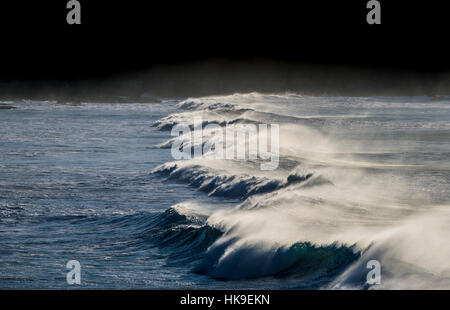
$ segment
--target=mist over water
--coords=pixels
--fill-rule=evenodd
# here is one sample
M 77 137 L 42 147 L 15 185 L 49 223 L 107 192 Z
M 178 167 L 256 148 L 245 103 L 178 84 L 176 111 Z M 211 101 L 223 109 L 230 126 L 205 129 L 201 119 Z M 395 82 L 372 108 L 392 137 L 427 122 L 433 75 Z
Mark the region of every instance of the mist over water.
M 0 288 L 65 288 L 65 263 L 72 258 L 80 260 L 84 272 L 82 282 L 85 287 L 116 288 L 339 288 L 373 289 L 450 288 L 450 247 L 448 243 L 450 215 L 450 98 L 408 97 L 355 97 L 305 96 L 293 93 L 273 94 L 248 93 L 172 100 L 148 104 L 104 104 L 82 103 L 78 106 L 57 105 L 52 102 L 7 102 L 16 108 L 0 111 L 2 156 L 0 179 L 0 232 L 4 241 L 0 249 Z M 202 116 L 203 125 L 237 126 L 241 124 L 280 124 L 280 156 L 278 170 L 262 171 L 258 160 L 195 159 L 174 161 L 169 150 L 174 142 L 187 137 L 171 137 L 170 130 L 178 124 L 192 127 L 196 116 Z M 370 259 L 381 262 L 381 285 L 366 285 L 367 263 Z

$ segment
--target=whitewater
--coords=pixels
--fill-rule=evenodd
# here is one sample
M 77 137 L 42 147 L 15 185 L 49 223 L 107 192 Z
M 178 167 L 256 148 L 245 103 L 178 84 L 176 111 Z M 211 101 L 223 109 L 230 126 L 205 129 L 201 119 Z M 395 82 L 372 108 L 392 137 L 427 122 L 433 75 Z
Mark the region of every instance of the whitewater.
M 84 103 L 79 106 L 60 105 L 50 102 L 9 102 L 17 108 L 1 112 L 2 159 L 0 166 L 0 235 L 4 241 L 0 249 L 0 285 L 4 288 L 64 288 L 64 265 L 67 260 L 78 258 L 85 266 L 84 287 L 117 288 L 234 288 L 301 289 L 450 289 L 450 283 L 450 164 L 450 98 L 310 96 L 292 93 L 274 94 L 249 93 L 184 99 L 164 99 L 162 103 L 140 104 L 104 104 Z M 194 128 L 195 117 L 202 117 L 202 129 L 211 124 L 233 127 L 244 124 L 279 124 L 279 162 L 276 170 L 261 170 L 260 160 L 214 159 L 205 156 L 184 160 L 174 160 L 169 152 L 174 143 L 191 146 L 186 136 L 171 136 L 171 130 L 178 125 Z M 380 261 L 381 283 L 373 286 L 366 283 L 367 261 Z

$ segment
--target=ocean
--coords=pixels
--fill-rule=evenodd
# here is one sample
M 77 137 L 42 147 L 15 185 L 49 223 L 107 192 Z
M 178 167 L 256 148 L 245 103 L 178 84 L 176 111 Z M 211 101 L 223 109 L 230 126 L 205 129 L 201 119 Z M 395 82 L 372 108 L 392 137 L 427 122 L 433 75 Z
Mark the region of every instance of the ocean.
M 370 289 L 450 288 L 450 97 L 366 97 L 306 96 L 293 93 L 273 94 L 250 93 L 183 99 L 163 99 L 159 102 L 139 103 L 96 103 L 64 104 L 28 101 L 2 102 L 0 112 L 0 289 Z M 246 124 L 277 124 L 279 128 L 279 163 L 274 170 L 260 170 L 260 160 L 217 159 L 207 160 L 201 157 L 176 161 L 170 152 L 174 142 L 182 142 L 185 137 L 170 135 L 176 125 L 194 126 L 194 117 L 202 117 L 201 129 L 211 123 L 222 127 Z M 66 263 L 77 260 L 82 268 L 80 285 L 68 285 Z M 381 270 L 379 283 L 368 284 L 369 262 L 377 261 Z

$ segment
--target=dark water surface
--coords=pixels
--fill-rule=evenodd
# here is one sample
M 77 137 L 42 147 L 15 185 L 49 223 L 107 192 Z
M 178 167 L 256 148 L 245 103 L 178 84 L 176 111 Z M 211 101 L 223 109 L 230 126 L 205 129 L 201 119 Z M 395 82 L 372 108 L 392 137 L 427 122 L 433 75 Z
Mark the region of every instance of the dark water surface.
M 185 102 L 178 106 L 171 100 L 155 103 L 57 105 L 52 102 L 7 102 L 16 109 L 0 109 L 0 289 L 29 289 L 74 288 L 66 283 L 66 262 L 78 259 L 82 269 L 82 288 L 278 288 L 365 287 L 354 279 L 365 262 L 369 244 L 376 245 L 371 256 L 384 261 L 393 277 L 388 280 L 386 288 L 400 286 L 408 288 L 415 285 L 449 287 L 450 267 L 446 263 L 450 249 L 443 245 L 448 228 L 437 220 L 450 219 L 445 208 L 449 205 L 450 111 L 449 101 L 435 102 L 425 98 L 384 98 L 304 97 L 291 94 L 276 96 L 248 94 Z M 156 147 L 171 138 L 169 131 L 153 126 L 160 119 L 167 130 L 175 123 L 191 124 L 193 115 L 201 113 L 207 122 L 259 122 L 286 125 L 281 146 L 280 171 L 253 174 L 249 163 L 238 167 L 222 163 L 186 162 L 173 167 L 169 148 Z M 315 178 L 318 174 L 330 187 L 286 183 L 300 166 Z M 426 243 L 407 217 L 426 205 L 429 217 L 418 219 L 433 242 Z M 428 265 L 416 252 L 430 252 L 434 260 Z M 410 252 L 406 245 L 416 241 L 422 245 Z M 297 140 L 312 134 L 311 141 L 299 144 Z M 404 274 L 417 276 L 413 282 L 405 281 Z M 267 180 L 276 185 L 260 190 Z M 333 158 L 318 155 L 332 150 Z M 163 120 L 170 113 L 174 116 L 171 120 Z M 355 169 L 359 171 L 358 177 L 353 177 Z

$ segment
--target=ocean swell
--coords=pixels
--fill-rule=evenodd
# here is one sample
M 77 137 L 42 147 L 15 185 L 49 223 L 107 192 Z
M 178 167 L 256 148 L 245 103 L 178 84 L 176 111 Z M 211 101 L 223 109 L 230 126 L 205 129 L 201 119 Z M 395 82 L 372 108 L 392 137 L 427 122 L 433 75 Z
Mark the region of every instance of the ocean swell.
M 449 228 L 444 224 L 450 217 L 446 196 L 445 175 L 436 180 L 437 171 L 428 172 L 420 166 L 422 158 L 407 164 L 396 158 L 397 162 L 389 162 L 393 149 L 397 148 L 408 154 L 423 146 L 419 137 L 424 133 L 411 131 L 404 133 L 405 128 L 431 128 L 428 120 L 409 119 L 408 108 L 429 109 L 426 99 L 415 100 L 379 98 L 311 97 L 292 94 L 267 95 L 252 93 L 189 99 L 179 102 L 178 107 L 181 111 L 156 122 L 154 126 L 161 130 L 169 130 L 180 124 L 194 129 L 193 117 L 200 115 L 203 119 L 201 130 L 211 123 L 223 126 L 244 123 L 280 123 L 280 167 L 274 171 L 260 171 L 256 161 L 243 161 L 199 158 L 165 163 L 152 171 L 166 182 L 184 182 L 209 196 L 223 199 L 212 203 L 207 213 L 192 220 L 185 215 L 201 211 L 196 203 L 190 204 L 190 211 L 184 213 L 175 207 L 162 214 L 158 225 L 150 229 L 159 246 L 169 251 L 173 257 L 190 261 L 193 271 L 220 280 L 246 280 L 260 278 L 296 278 L 297 284 L 293 288 L 418 288 L 449 287 L 450 266 L 444 258 L 450 257 L 450 248 L 442 245 Z M 382 267 L 382 284 L 373 286 L 366 283 L 367 261 L 378 260 Z M 398 105 L 397 117 L 387 118 L 379 112 L 393 102 Z M 387 138 L 386 129 L 398 128 L 407 142 Z M 162 148 L 170 148 L 176 139 L 182 140 L 187 137 L 174 137 L 158 146 Z M 439 104 L 430 108 L 443 109 Z M 424 176 L 418 176 L 419 166 Z

